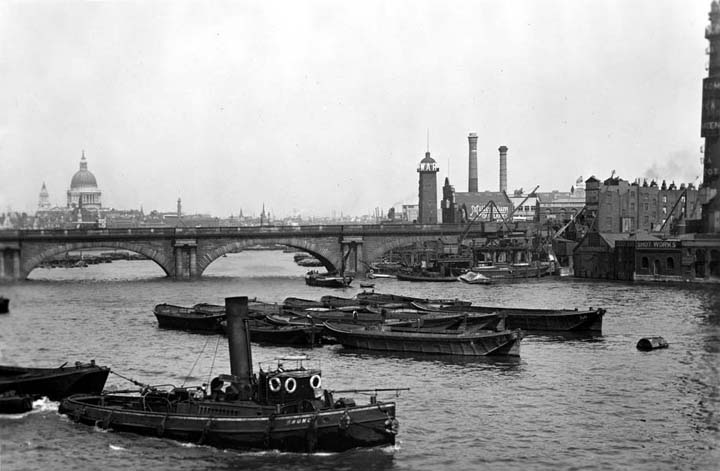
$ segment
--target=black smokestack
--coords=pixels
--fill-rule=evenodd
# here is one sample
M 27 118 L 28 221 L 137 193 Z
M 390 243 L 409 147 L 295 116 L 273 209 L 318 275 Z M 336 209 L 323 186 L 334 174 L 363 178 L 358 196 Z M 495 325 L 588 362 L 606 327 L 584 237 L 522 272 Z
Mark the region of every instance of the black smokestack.
M 251 376 L 252 378 L 252 356 L 250 344 L 250 336 L 247 322 L 249 318 L 248 309 L 248 299 L 245 295 L 240 297 L 235 297 L 225 298 L 225 306 L 227 317 L 231 374 L 235 377 L 234 382 L 240 393 L 240 399 L 250 399 L 252 395 Z

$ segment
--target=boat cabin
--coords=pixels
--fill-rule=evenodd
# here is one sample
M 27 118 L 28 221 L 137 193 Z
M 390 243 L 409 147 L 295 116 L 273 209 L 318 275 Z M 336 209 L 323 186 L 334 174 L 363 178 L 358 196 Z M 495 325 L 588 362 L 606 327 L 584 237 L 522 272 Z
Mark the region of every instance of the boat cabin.
M 312 410 L 332 404 L 332 400 L 322 387 L 321 370 L 317 361 L 313 366 L 308 365 L 308 356 L 292 356 L 279 358 L 276 366 L 260 363 L 259 368 L 257 388 L 257 397 L 259 402 L 270 405 L 282 405 L 285 411 L 295 406 L 298 412 Z

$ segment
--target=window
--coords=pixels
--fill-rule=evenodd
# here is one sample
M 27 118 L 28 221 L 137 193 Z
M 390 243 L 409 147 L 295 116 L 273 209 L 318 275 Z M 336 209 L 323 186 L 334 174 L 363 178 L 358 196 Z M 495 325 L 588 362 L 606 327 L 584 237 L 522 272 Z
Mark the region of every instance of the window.
M 665 195 L 663 195 L 662 200 L 663 203 L 667 203 L 667 196 Z
M 666 262 L 668 270 L 674 270 L 674 258 L 670 257 L 668 257 Z
M 648 257 L 642 257 L 641 262 L 641 267 L 642 269 L 647 270 L 649 267 L 649 261 Z

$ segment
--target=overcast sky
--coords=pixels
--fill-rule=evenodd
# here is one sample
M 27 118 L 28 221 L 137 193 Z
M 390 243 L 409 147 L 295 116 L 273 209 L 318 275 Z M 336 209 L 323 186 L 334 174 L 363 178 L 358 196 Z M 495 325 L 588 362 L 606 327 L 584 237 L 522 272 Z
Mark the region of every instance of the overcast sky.
M 468 191 L 468 132 L 478 133 L 479 190 L 498 190 L 498 146 L 508 145 L 508 189 L 568 190 L 579 176 L 607 178 L 613 170 L 628 181 L 645 176 L 691 183 L 701 172 L 700 145 L 701 80 L 707 75 L 704 32 L 710 0 L 557 0 L 393 1 L 77 2 L 73 1 L 23 2 L 0 0 L 0 210 L 35 211 L 43 180 L 53 204 L 65 206 L 67 190 L 83 150 L 108 207 L 172 210 L 181 196 L 185 213 L 259 214 L 263 204 L 276 215 L 366 214 L 398 204 L 417 204 L 418 178 L 415 168 L 426 152 L 428 129 L 430 151 L 440 167 L 438 187 L 447 175 L 457 191 Z

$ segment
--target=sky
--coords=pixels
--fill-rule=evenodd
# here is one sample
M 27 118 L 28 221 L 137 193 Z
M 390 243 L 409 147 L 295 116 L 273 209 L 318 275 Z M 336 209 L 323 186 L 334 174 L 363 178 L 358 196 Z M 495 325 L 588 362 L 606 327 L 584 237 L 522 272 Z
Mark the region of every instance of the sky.
M 608 178 L 612 172 L 625 179 L 649 178 L 701 183 L 700 122 L 702 77 L 707 76 L 704 32 L 710 0 L 619 0 L 329 1 L 22 1 L 0 0 L 0 210 L 35 211 L 43 181 L 54 205 L 66 205 L 66 193 L 83 151 L 102 191 L 104 207 L 173 211 L 179 196 L 185 213 L 260 215 L 263 205 L 275 216 L 361 215 L 419 201 L 417 166 L 428 148 L 439 166 L 438 189 L 448 177 L 458 193 L 468 189 L 468 132 L 478 133 L 478 189 L 498 191 L 498 146 L 508 146 L 508 190 L 568 191 L 579 177 Z

